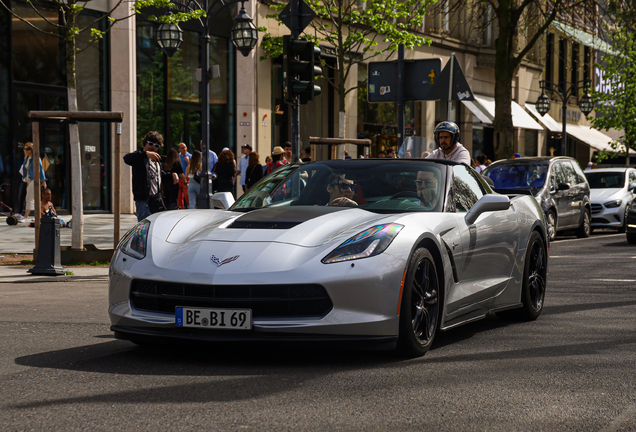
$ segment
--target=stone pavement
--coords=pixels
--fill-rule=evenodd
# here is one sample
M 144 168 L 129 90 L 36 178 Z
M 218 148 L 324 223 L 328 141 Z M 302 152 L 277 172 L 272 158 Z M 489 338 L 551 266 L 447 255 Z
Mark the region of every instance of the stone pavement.
M 20 223 L 14 226 L 7 225 L 3 217 L 0 221 L 0 255 L 10 253 L 32 253 L 35 246 L 35 229 L 30 227 L 25 223 Z M 114 225 L 114 216 L 111 214 L 84 214 L 84 244 L 93 244 L 99 249 L 114 249 L 113 229 Z M 123 236 L 137 221 L 136 216 L 131 214 L 121 214 L 121 235 Z M 60 232 L 61 236 L 60 241 L 61 246 L 72 246 L 72 228 L 61 228 Z M 64 220 L 71 220 L 70 216 L 60 216 Z

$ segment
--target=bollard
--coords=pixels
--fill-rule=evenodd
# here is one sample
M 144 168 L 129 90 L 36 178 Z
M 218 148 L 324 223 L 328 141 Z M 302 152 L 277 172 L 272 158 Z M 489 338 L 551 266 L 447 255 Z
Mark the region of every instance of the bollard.
M 40 229 L 36 265 L 27 271 L 34 275 L 60 275 L 64 274 L 63 268 L 61 264 L 60 231 L 60 220 L 49 210 L 40 220 Z

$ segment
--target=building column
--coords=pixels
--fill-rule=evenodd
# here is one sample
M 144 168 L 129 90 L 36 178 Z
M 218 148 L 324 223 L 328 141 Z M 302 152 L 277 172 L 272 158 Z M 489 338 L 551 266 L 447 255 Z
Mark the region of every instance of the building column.
M 257 101 L 257 64 L 259 60 L 259 50 L 258 45 L 245 57 L 237 50 L 236 59 L 236 134 L 237 139 L 236 148 L 237 158 L 241 156 L 241 145 L 246 144 L 250 144 L 256 152 L 257 134 L 258 129 L 257 124 L 258 120 Z M 255 0 L 251 0 L 245 3 L 246 12 L 251 16 L 255 18 L 256 6 Z
M 122 126 L 121 149 L 122 155 L 137 150 L 137 115 L 136 92 L 136 17 L 134 16 L 117 23 L 110 31 L 110 70 L 111 92 L 111 110 L 124 112 L 125 116 Z M 111 156 L 113 164 L 117 163 L 121 164 L 121 212 L 130 214 L 135 212 L 132 191 L 132 174 L 129 166 L 124 163 L 123 159 L 114 160 L 114 145 L 111 149 Z M 116 18 L 122 18 L 131 14 L 128 3 L 122 3 L 111 15 Z M 111 8 L 117 4 L 117 0 L 110 0 Z

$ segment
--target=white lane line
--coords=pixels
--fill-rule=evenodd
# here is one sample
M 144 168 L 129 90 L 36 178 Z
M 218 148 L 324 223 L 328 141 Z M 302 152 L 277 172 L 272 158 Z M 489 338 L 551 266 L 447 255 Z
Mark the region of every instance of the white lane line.
M 630 279 L 590 279 L 593 281 L 612 282 L 636 282 L 636 280 Z
M 625 423 L 629 420 L 636 415 L 636 404 L 631 406 L 630 406 L 625 410 L 616 418 L 605 428 L 600 432 L 615 432 L 619 430 L 623 425 Z
M 558 244 L 568 242 L 576 241 L 589 240 L 607 238 L 619 236 L 625 236 L 625 234 L 608 234 L 606 235 L 592 236 L 585 238 L 565 239 L 559 239 L 558 241 L 554 241 Z

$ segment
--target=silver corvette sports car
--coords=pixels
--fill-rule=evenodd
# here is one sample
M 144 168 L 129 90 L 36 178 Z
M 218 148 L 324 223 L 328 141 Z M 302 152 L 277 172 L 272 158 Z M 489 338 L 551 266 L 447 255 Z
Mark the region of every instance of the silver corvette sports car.
M 110 263 L 109 312 L 115 337 L 141 343 L 179 339 L 215 341 L 307 341 L 375 344 L 384 348 L 396 348 L 411 356 L 423 355 L 430 347 L 437 332 L 482 318 L 492 311 L 510 318 L 533 320 L 541 313 L 544 302 L 548 261 L 546 231 L 542 210 L 531 195 L 506 196 L 494 193 L 484 179 L 468 166 L 445 161 L 402 159 L 364 159 L 321 162 L 283 167 L 261 180 L 227 210 L 181 210 L 155 214 L 137 224 L 121 240 Z

